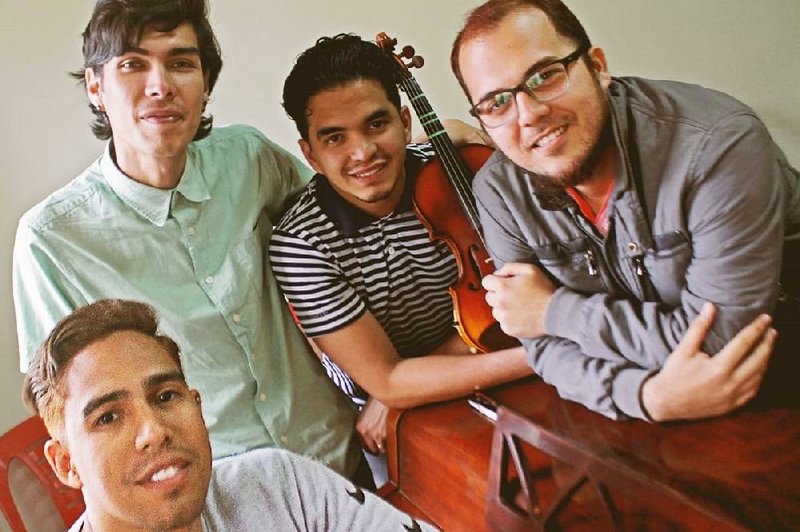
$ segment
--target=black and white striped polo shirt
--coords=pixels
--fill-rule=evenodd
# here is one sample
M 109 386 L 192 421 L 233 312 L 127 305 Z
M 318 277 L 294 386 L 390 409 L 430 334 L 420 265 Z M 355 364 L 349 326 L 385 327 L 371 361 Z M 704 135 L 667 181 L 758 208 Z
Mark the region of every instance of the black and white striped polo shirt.
M 453 307 L 448 288 L 457 278 L 457 266 L 452 251 L 441 241 L 432 242 L 411 206 L 411 193 L 422 162 L 433 155 L 430 145 L 408 145 L 406 160 L 406 189 L 395 211 L 381 218 L 370 216 L 342 199 L 323 176 L 317 175 L 275 228 L 270 245 L 270 258 L 273 270 L 305 333 L 311 337 L 319 337 L 347 326 L 369 310 L 381 325 L 400 356 L 406 357 L 426 354 L 453 333 Z M 330 377 L 359 404 L 367 395 L 350 381 L 345 373 L 328 360 L 322 360 Z

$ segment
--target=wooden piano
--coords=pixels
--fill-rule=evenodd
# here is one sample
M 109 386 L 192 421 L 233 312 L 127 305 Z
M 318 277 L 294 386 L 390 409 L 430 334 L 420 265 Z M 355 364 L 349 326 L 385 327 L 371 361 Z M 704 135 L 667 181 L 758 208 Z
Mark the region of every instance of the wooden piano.
M 463 399 L 393 413 L 388 444 L 390 482 L 379 491 L 391 503 L 448 531 L 557 529 L 583 530 L 800 530 L 800 409 L 795 405 L 752 406 L 727 417 L 710 420 L 659 425 L 636 421 L 614 422 L 573 402 L 561 400 L 554 389 L 534 377 L 486 392 L 500 405 L 497 424 L 481 416 Z

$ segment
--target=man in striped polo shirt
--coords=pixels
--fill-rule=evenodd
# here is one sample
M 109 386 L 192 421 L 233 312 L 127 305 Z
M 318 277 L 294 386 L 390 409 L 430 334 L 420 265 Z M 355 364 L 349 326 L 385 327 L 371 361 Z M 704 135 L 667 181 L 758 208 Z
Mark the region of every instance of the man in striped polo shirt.
M 300 148 L 317 175 L 275 229 L 270 247 L 271 266 L 305 333 L 317 343 L 330 376 L 358 403 L 364 405 L 357 428 L 366 449 L 377 454 L 384 450 L 386 406 L 404 407 L 466 395 L 477 386 L 486 387 L 532 373 L 520 348 L 472 357 L 452 326 L 452 304 L 447 288 L 458 275 L 454 257 L 445 244 L 430 241 L 426 231 L 411 209 L 411 193 L 420 166 L 431 154 L 427 145 L 407 145 L 410 139 L 409 109 L 401 107 L 392 61 L 373 44 L 351 35 L 322 38 L 299 57 L 284 86 L 284 106 L 301 133 Z M 684 413 L 698 406 L 692 400 L 702 388 L 706 396 L 723 392 L 709 386 L 715 374 L 709 369 L 687 373 L 684 362 L 696 353 L 712 318 L 708 312 L 698 318 L 665 367 L 667 394 L 674 398 Z M 765 360 L 772 346 L 770 335 L 761 340 L 767 323 L 755 322 L 725 348 L 729 359 L 738 360 L 753 351 Z
M 531 374 L 521 349 L 473 357 L 452 326 L 453 310 L 447 287 L 455 281 L 458 270 L 452 253 L 444 243 L 430 241 L 426 231 L 411 209 L 411 190 L 421 165 L 433 154 L 429 145 L 410 145 L 410 116 L 407 108 L 401 107 L 392 61 L 374 45 L 350 34 L 320 39 L 315 46 L 300 56 L 284 87 L 284 107 L 297 124 L 302 151 L 317 175 L 274 231 L 270 249 L 272 267 L 306 334 L 327 354 L 321 358 L 333 379 L 360 405 L 365 405 L 358 426 L 365 448 L 376 454 L 384 450 L 386 406 L 403 407 L 464 395 L 478 386 L 488 386 Z M 440 356 L 418 357 L 435 353 Z

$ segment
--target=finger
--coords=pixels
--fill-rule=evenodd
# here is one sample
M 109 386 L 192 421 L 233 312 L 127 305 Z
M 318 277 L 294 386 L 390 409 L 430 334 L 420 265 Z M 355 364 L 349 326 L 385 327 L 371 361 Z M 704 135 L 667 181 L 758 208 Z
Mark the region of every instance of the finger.
M 379 441 L 375 444 L 378 453 L 381 454 L 385 453 L 385 445 L 386 444 Z
M 488 291 L 494 291 L 498 288 L 500 283 L 500 279 L 496 271 L 495 274 L 491 274 L 484 276 L 481 282 L 484 289 Z
M 682 339 L 673 353 L 674 356 L 690 356 L 700 351 L 706 335 L 710 327 L 713 322 L 716 310 L 712 303 L 706 302 L 703 306 L 700 313 L 694 318 L 684 334 Z
M 732 339 L 726 344 L 720 352 L 715 355 L 714 360 L 724 368 L 731 370 L 735 368 L 753 353 L 758 352 L 757 348 L 763 339 L 771 321 L 770 315 L 762 314 L 755 319 L 743 329 Z
M 767 368 L 777 337 L 777 331 L 774 329 L 768 329 L 762 336 L 755 348 L 751 350 L 750 355 L 746 357 L 735 369 L 734 374 L 737 378 L 746 379 L 755 376 L 762 379 Z
M 496 276 L 509 277 L 519 275 L 528 275 L 532 274 L 534 268 L 537 268 L 533 265 L 528 263 L 514 262 L 509 262 L 504 264 L 501 268 L 494 272 Z
M 487 290 L 486 294 L 485 295 L 485 300 L 487 304 L 491 307 L 495 307 L 497 304 L 497 296 L 496 292 Z

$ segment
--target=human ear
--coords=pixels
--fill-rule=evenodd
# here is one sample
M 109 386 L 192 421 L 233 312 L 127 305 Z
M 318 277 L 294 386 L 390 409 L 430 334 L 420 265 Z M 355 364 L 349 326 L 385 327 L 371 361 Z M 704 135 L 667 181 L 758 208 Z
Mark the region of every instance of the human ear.
M 319 164 L 314 155 L 313 150 L 309 142 L 304 139 L 299 139 L 298 142 L 300 148 L 306 160 L 311 167 L 314 171 L 321 174 L 323 173 L 322 168 Z
M 400 110 L 400 115 L 403 126 L 405 130 L 405 140 L 406 144 L 411 143 L 411 135 L 412 125 L 410 113 L 408 107 L 404 105 Z
M 102 93 L 102 81 L 100 76 L 95 73 L 94 69 L 90 67 L 85 69 L 84 76 L 85 84 L 88 97 L 92 105 L 102 111 L 103 110 Z
M 611 81 L 611 76 L 609 72 L 604 50 L 599 47 L 593 47 L 587 52 L 589 65 L 598 81 L 604 90 L 607 89 Z
M 67 447 L 59 441 L 51 439 L 45 443 L 44 452 L 46 459 L 59 480 L 64 484 L 75 489 L 82 489 L 82 483 L 80 476 L 71 459 L 71 456 Z

